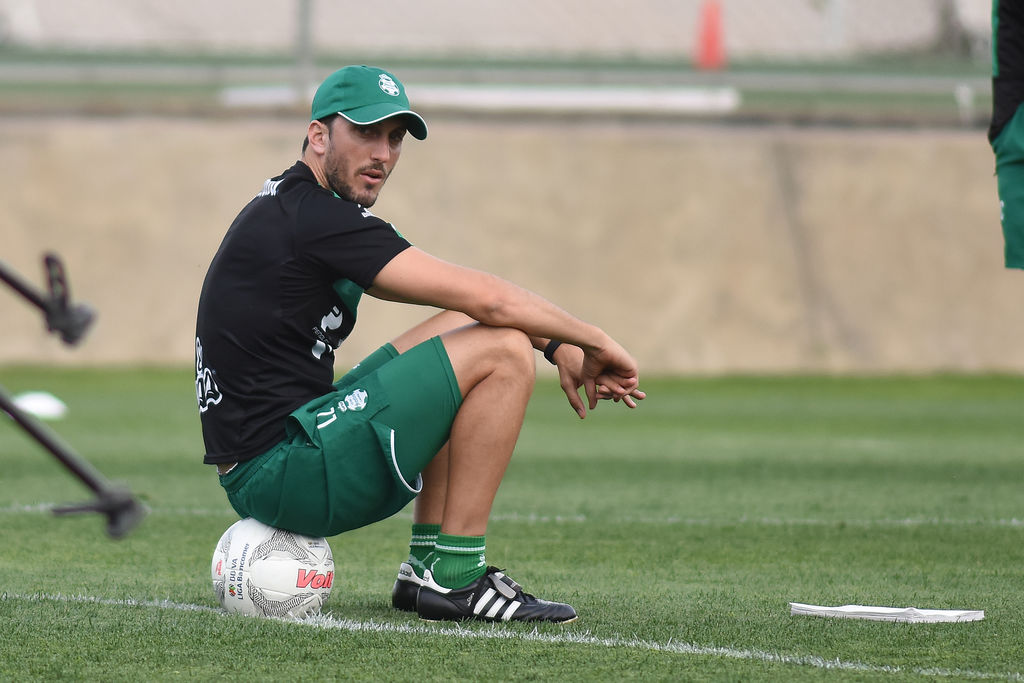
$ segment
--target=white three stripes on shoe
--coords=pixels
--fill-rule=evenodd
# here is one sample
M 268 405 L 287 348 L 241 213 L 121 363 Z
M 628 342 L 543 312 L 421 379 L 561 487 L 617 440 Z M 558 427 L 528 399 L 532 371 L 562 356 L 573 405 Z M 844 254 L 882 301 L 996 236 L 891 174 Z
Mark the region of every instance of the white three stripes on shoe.
M 488 588 L 480 597 L 474 605 L 473 612 L 475 615 L 479 615 L 485 605 L 498 593 L 492 588 Z
M 507 605 L 500 618 L 503 622 L 509 620 L 522 603 L 516 600 L 510 600 L 499 594 L 492 588 L 488 588 L 475 603 L 473 610 L 474 615 L 479 616 L 484 609 L 490 607 L 484 615 L 487 619 L 494 619 L 500 610 Z

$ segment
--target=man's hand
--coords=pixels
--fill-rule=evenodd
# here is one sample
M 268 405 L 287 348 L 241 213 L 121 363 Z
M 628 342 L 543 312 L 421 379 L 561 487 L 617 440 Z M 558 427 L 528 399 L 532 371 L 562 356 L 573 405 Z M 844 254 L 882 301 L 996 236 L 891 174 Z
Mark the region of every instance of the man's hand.
M 621 367 L 612 368 L 610 364 L 594 358 L 588 358 L 582 349 L 571 344 L 564 343 L 555 350 L 553 355 L 559 374 L 560 384 L 570 404 L 582 420 L 586 415 L 586 407 L 579 394 L 579 387 L 585 387 L 591 411 L 595 408 L 598 400 L 606 400 L 621 401 L 630 408 L 635 408 L 638 400 L 643 400 L 647 394 L 639 389 L 635 363 L 632 364 L 632 373 L 629 377 L 620 373 Z M 588 359 L 591 367 L 601 367 L 597 374 L 589 378 L 584 374 Z M 586 389 L 588 379 L 592 388 Z

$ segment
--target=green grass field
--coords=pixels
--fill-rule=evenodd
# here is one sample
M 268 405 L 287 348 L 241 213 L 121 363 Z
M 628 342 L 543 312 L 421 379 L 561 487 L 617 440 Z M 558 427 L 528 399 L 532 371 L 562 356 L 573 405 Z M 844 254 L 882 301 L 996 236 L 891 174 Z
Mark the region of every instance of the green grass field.
M 283 622 L 222 615 L 216 608 L 209 577 L 210 556 L 222 531 L 235 520 L 210 468 L 200 465 L 201 443 L 189 370 L 75 370 L 0 368 L 0 383 L 10 392 L 47 389 L 69 404 L 69 416 L 51 427 L 109 478 L 127 484 L 151 510 L 140 526 L 122 541 L 108 539 L 100 516 L 53 517 L 49 506 L 87 499 L 85 489 L 9 420 L 0 429 L 0 680 L 140 680 L 169 679 L 306 680 L 615 680 L 811 680 L 1024 679 L 1024 377 L 666 379 L 645 382 L 650 397 L 634 413 L 610 404 L 580 423 L 550 380 L 539 385 L 488 532 L 488 558 L 539 595 L 573 602 L 581 618 L 568 626 L 431 625 L 389 609 L 389 589 L 408 542 L 409 511 L 374 526 L 330 539 L 338 571 L 326 616 L 311 622 Z M 956 624 L 904 624 L 789 616 L 789 601 L 827 605 L 856 604 L 985 610 L 985 621 Z

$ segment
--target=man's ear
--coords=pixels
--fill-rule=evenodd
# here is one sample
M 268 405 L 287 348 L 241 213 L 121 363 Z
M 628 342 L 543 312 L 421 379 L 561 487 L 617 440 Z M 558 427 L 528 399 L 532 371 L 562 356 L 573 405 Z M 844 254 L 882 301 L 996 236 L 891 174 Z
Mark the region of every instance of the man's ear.
M 328 145 L 329 137 L 329 129 L 327 125 L 318 120 L 314 120 L 309 123 L 307 130 L 307 137 L 309 141 L 309 147 L 319 154 L 324 154 Z

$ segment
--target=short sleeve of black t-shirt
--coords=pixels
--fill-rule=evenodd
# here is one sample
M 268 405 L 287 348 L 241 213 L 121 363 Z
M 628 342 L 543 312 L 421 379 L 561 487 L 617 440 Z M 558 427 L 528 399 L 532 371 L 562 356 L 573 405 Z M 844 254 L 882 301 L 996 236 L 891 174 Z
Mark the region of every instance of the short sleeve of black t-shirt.
M 318 185 L 310 169 L 301 161 L 281 175 L 267 181 L 259 194 L 240 213 L 227 232 L 209 268 L 200 296 L 196 335 L 196 387 L 208 463 L 242 461 L 259 455 L 284 438 L 285 417 L 293 410 L 330 390 L 334 375 L 334 350 L 346 339 L 355 323 L 359 298 L 390 259 L 411 245 L 393 227 L 357 203 L 344 200 Z
M 993 111 L 988 136 L 990 141 L 995 139 L 1014 114 L 1019 106 L 1024 100 L 1024 3 L 1019 0 L 995 0 L 993 7 Z

